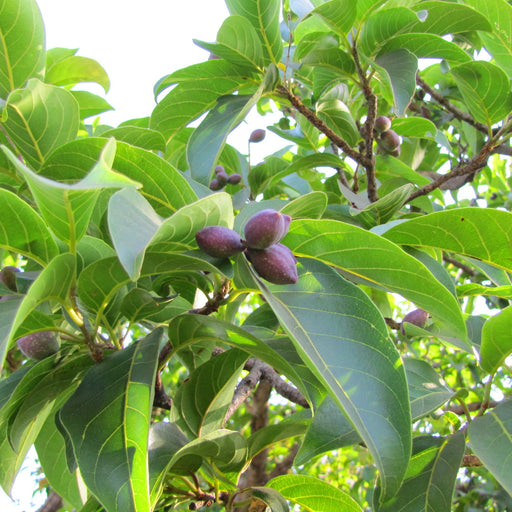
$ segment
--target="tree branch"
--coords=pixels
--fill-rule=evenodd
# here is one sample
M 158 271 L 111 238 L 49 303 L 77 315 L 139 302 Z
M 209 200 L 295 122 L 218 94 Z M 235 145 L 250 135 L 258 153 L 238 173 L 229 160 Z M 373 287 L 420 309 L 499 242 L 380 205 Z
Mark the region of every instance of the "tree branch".
M 451 412 L 455 414 L 463 416 L 465 413 L 464 407 L 461 405 L 453 405 L 443 409 L 444 411 Z M 467 410 L 474 412 L 479 410 L 482 406 L 482 402 L 474 402 L 472 403 L 466 404 Z M 494 408 L 500 403 L 496 401 L 489 401 L 486 408 Z
M 55 491 L 51 490 L 45 502 L 36 512 L 56 512 L 62 508 L 63 504 L 63 500 Z
M 469 455 L 464 455 L 462 460 L 461 467 L 476 467 L 483 466 L 483 464 L 477 456 L 473 454 L 467 454 Z

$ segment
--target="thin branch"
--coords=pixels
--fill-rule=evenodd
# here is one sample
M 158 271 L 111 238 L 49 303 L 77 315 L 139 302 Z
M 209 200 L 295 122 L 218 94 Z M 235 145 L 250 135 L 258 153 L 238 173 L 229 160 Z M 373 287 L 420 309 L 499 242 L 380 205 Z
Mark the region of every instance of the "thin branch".
M 461 416 L 465 415 L 465 411 L 463 406 L 459 404 L 447 407 L 442 410 L 448 411 Z M 472 403 L 466 404 L 467 409 L 471 412 L 479 411 L 482 406 L 482 402 L 474 402 Z M 488 401 L 486 408 L 493 408 L 500 404 L 496 401 Z
M 348 156 L 357 163 L 364 165 L 368 164 L 366 157 L 352 148 L 346 141 L 332 130 L 321 120 L 317 116 L 314 112 L 310 109 L 294 94 L 290 90 L 281 84 L 277 89 L 277 92 L 287 98 L 295 109 L 303 115 L 309 122 L 323 133 L 338 147 Z
M 272 471 L 269 479 L 272 479 L 278 476 L 284 475 L 288 473 L 293 465 L 294 460 L 300 446 L 297 442 L 292 447 L 287 455 L 281 462 L 277 463 L 275 467 Z
M 167 394 L 163 386 L 160 373 L 157 373 L 155 384 L 155 391 L 153 403 L 153 407 L 158 407 L 166 410 L 170 410 L 172 405 L 172 400 Z
M 467 265 L 461 262 L 456 259 L 449 256 L 445 254 L 443 254 L 443 261 L 452 265 L 461 270 L 465 273 L 471 276 L 475 276 L 479 273 Z
M 63 505 L 63 501 L 60 495 L 58 495 L 53 489 L 49 494 L 45 502 L 36 512 L 56 512 L 61 509 Z
M 218 311 L 219 308 L 223 303 L 229 291 L 230 285 L 230 281 L 227 279 L 225 279 L 222 284 L 219 290 L 216 291 L 212 298 L 209 298 L 207 302 L 203 307 L 189 310 L 189 313 L 196 314 L 205 315 L 209 315 L 213 313 Z
M 483 466 L 483 464 L 477 456 L 473 454 L 463 455 L 463 461 L 462 459 L 461 467 L 478 467 Z

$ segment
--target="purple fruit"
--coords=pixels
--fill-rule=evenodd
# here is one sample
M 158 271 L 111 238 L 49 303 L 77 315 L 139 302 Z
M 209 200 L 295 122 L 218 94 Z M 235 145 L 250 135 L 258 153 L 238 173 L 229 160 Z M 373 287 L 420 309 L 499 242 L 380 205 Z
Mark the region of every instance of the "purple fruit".
M 214 170 L 215 174 L 218 174 L 220 172 L 225 172 L 225 170 L 224 166 L 220 165 L 217 165 Z
M 274 284 L 293 284 L 297 282 L 298 276 L 295 257 L 290 249 L 282 244 L 275 244 L 265 250 L 247 249 L 246 254 L 247 259 L 251 262 L 255 270 L 259 276 Z
M 229 184 L 236 185 L 240 183 L 242 178 L 241 174 L 235 173 L 229 176 L 227 181 Z
M 38 331 L 30 334 L 18 339 L 17 342 L 18 347 L 23 354 L 27 357 L 34 360 L 41 360 L 54 354 L 60 349 L 60 342 L 58 337 L 54 331 Z
M 406 314 L 402 321 L 400 329 L 402 334 L 405 334 L 403 323 L 409 323 L 418 327 L 423 328 L 428 320 L 429 316 L 428 312 L 422 309 L 416 309 Z
M 17 292 L 16 278 L 15 274 L 20 272 L 19 268 L 12 266 L 6 266 L 0 270 L 0 282 L 6 287 L 12 291 Z
M 379 132 L 384 132 L 390 129 L 392 124 L 390 119 L 386 116 L 379 116 L 375 121 L 375 129 Z
M 221 171 L 216 174 L 216 179 L 221 187 L 223 187 L 228 181 L 228 176 L 226 172 L 222 171 Z
M 257 143 L 263 141 L 265 137 L 266 133 L 264 129 L 256 129 L 250 134 L 249 141 L 251 143 Z
M 288 232 L 291 220 L 290 216 L 272 209 L 265 209 L 258 212 L 249 219 L 246 224 L 244 230 L 245 238 L 247 247 L 254 249 L 265 249 L 279 242 Z
M 210 190 L 216 191 L 221 189 L 223 187 L 215 177 L 214 179 L 212 179 L 209 185 Z
M 245 250 L 245 246 L 242 242 L 239 234 L 233 230 L 222 226 L 208 226 L 197 232 L 195 236 L 199 248 L 207 254 L 214 257 L 223 258 L 231 257 L 235 254 Z
M 391 129 L 386 131 L 382 132 L 380 138 L 378 139 L 378 143 L 381 149 L 386 153 L 390 153 L 396 150 L 400 145 L 400 139 L 397 133 Z

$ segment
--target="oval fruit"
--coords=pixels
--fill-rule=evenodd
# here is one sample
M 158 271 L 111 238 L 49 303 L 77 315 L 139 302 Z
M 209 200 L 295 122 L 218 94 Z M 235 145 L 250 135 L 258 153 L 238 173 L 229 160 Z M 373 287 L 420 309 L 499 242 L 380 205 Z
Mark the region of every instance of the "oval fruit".
M 245 239 L 247 247 L 254 249 L 265 249 L 279 242 L 288 232 L 291 220 L 290 216 L 272 209 L 265 209 L 258 212 L 249 219 L 246 224 L 244 230 Z
M 246 254 L 247 258 L 252 264 L 255 270 L 259 276 L 274 284 L 295 284 L 298 280 L 298 276 L 296 264 L 296 260 L 291 250 L 283 244 L 276 244 L 264 250 L 251 249 L 247 249 Z
M 195 236 L 199 248 L 209 255 L 215 257 L 224 258 L 232 256 L 237 253 L 241 252 L 245 250 L 245 246 L 242 242 L 240 235 L 235 231 L 223 226 L 208 226 L 197 232 Z
M 60 340 L 54 331 L 38 331 L 30 334 L 18 339 L 16 343 L 21 352 L 27 357 L 34 360 L 41 360 L 54 354 L 60 349 Z

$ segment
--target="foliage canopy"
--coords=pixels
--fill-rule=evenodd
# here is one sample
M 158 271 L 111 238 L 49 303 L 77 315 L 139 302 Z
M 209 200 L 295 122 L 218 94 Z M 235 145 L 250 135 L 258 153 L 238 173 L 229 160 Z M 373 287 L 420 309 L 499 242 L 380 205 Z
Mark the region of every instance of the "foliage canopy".
M 508 357 L 512 352 L 512 280 L 511 145 L 512 6 L 505 0 L 226 0 L 230 14 L 219 29 L 216 42 L 194 41 L 207 51 L 205 61 L 170 73 L 155 85 L 156 106 L 149 116 L 105 127 L 97 116 L 111 108 L 102 97 L 80 90 L 82 82 L 96 82 L 108 91 L 109 78 L 99 63 L 65 48 L 45 49 L 43 22 L 35 0 L 0 0 L 0 242 L 3 272 L 0 287 L 0 485 L 8 492 L 29 448 L 34 445 L 49 487 L 61 496 L 63 510 L 128 512 L 198 509 L 226 510 L 395 511 L 505 510 L 512 505 L 512 406 Z M 292 219 L 277 239 L 297 258 L 298 282 L 277 285 L 262 278 L 242 251 L 222 259 L 200 251 L 194 235 L 208 225 L 232 229 L 243 239 L 246 222 L 263 209 L 277 210 Z M 38 361 L 29 360 L 17 347 L 17 340 L 46 330 L 60 335 L 60 350 Z M 254 109 L 262 120 L 243 153 L 226 140 Z M 252 144 L 268 145 L 271 135 L 282 143 L 259 164 L 251 160 Z M 414 315 L 422 321 L 400 322 L 413 309 Z

